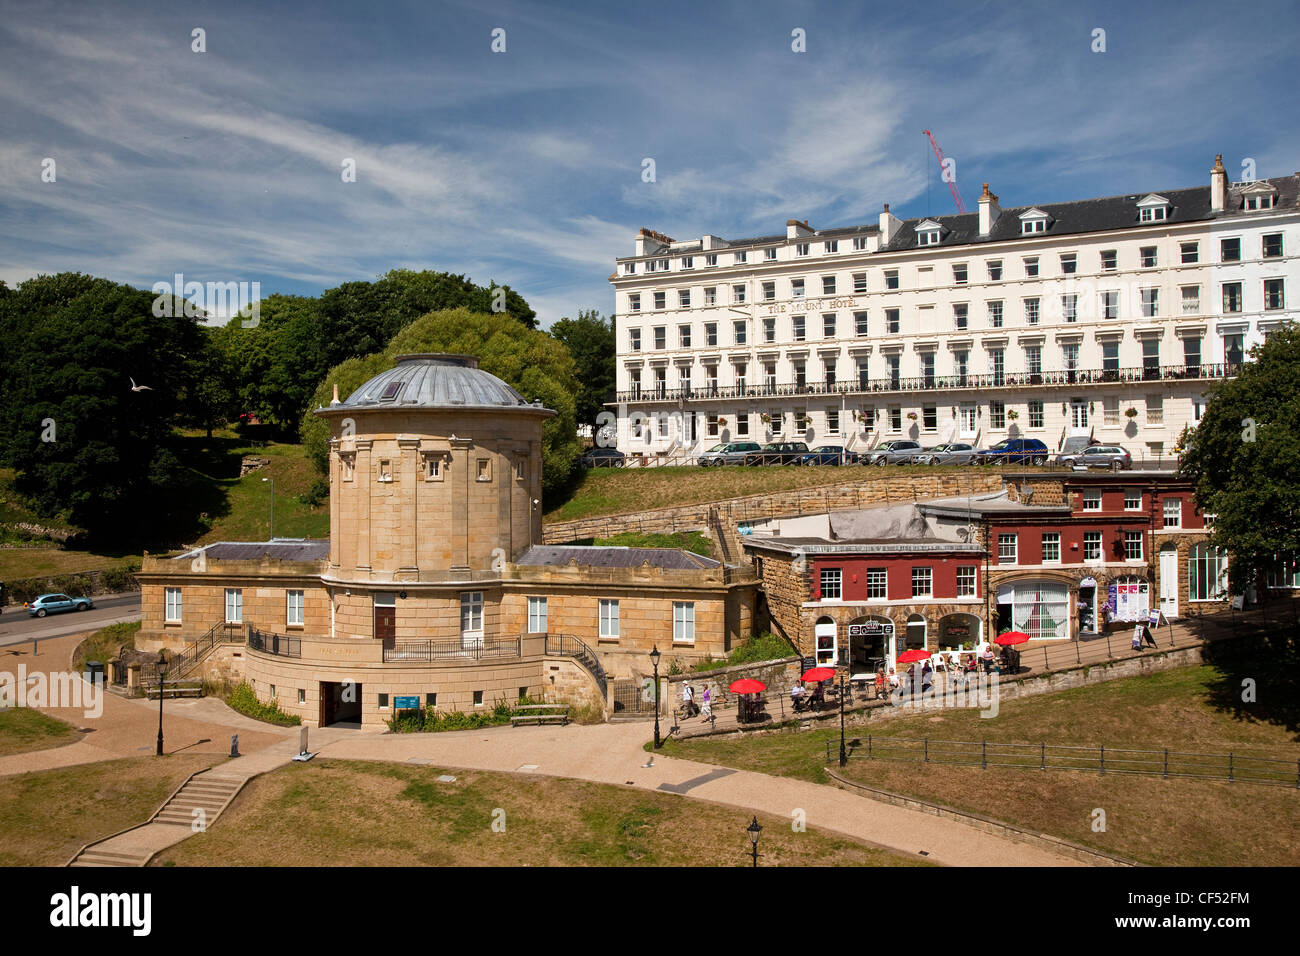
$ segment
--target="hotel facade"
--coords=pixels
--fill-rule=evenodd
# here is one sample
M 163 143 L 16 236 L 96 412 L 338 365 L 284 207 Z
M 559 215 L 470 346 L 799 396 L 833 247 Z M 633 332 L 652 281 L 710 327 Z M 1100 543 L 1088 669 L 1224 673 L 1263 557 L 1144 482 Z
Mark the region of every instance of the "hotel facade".
M 823 230 L 789 219 L 785 234 L 729 241 L 710 234 L 685 242 L 642 228 L 632 256 L 616 259 L 617 396 L 611 407 L 615 445 L 627 455 L 651 461 L 691 455 L 720 442 L 799 440 L 862 451 L 891 438 L 913 438 L 925 446 L 958 440 L 984 447 L 1008 437 L 1037 437 L 1055 451 L 1072 435 L 1126 446 L 1137 463 L 1171 459 L 1182 428 L 1200 421 L 1208 387 L 1232 374 L 1254 345 L 1297 314 L 1300 175 L 1231 184 L 1218 156 L 1206 186 L 1002 209 L 986 183 L 975 213 L 900 221 L 885 207 L 876 224 Z

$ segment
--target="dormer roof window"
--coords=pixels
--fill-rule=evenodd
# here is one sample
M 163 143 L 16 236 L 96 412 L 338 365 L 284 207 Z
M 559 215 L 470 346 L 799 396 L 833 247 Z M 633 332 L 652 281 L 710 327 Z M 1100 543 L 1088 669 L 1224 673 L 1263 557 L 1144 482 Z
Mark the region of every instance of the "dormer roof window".
M 941 241 L 943 233 L 943 227 L 937 222 L 927 219 L 916 226 L 917 246 L 937 245 Z
M 1274 208 L 1277 202 L 1277 190 L 1272 184 L 1266 181 L 1261 180 L 1250 184 L 1242 190 L 1242 210 L 1248 211 L 1264 210 Z
M 1045 212 L 1036 208 L 1031 208 L 1019 216 L 1022 235 L 1027 235 L 1046 232 L 1051 222 L 1050 216 Z
M 1171 209 L 1169 201 L 1165 197 L 1155 194 L 1149 194 L 1137 203 L 1140 222 L 1154 222 L 1168 219 Z

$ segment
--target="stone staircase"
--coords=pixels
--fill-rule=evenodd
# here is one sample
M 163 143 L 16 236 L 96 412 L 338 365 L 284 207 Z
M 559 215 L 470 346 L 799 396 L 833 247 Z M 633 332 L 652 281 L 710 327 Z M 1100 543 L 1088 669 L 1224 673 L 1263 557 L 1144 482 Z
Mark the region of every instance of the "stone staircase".
M 247 781 L 247 776 L 208 770 L 196 773 L 187 780 L 146 823 L 83 847 L 68 865 L 72 867 L 144 867 L 158 850 L 152 841 L 144 838 L 147 830 L 158 825 L 183 827 L 192 832 L 195 820 L 201 820 L 205 829 L 213 824 Z M 138 834 L 142 839 L 132 840 L 132 834 Z M 202 815 L 195 815 L 196 810 L 203 811 Z

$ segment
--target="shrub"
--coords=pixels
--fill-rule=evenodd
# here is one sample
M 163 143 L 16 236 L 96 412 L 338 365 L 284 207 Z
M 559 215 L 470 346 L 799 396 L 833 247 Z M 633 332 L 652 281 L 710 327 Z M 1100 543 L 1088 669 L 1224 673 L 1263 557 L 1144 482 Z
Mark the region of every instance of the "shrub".
M 133 561 L 122 565 L 104 570 L 100 576 L 101 589 L 106 592 L 114 592 L 134 590 L 139 589 L 134 574 L 139 571 L 140 566 L 138 562 Z
M 512 702 L 499 698 L 490 709 L 477 710 L 469 713 L 458 711 L 439 712 L 422 709 L 414 712 L 405 711 L 385 722 L 390 731 L 397 733 L 424 732 L 441 732 L 479 729 L 490 726 L 498 726 L 511 722 Z M 517 700 L 518 704 L 539 704 L 545 702 L 537 698 L 524 697 Z
M 315 507 L 321 504 L 329 495 L 329 484 L 327 480 L 321 479 L 316 479 L 312 484 L 308 491 L 298 496 L 298 500 L 303 504 L 310 507 Z
M 696 672 L 713 670 L 733 665 L 785 658 L 797 655 L 797 651 L 784 639 L 769 632 L 765 632 L 736 646 L 725 660 L 708 660 L 694 664 L 691 669 Z
M 298 716 L 286 714 L 280 711 L 276 703 L 263 704 L 257 697 L 251 686 L 246 682 L 241 681 L 226 698 L 227 705 L 241 714 L 266 722 L 282 726 L 295 726 L 300 724 L 301 720 Z

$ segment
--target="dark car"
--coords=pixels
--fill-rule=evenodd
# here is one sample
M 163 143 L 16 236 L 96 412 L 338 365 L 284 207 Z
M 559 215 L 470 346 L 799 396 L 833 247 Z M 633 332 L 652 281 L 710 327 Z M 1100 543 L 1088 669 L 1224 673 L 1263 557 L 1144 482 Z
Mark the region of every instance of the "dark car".
M 697 457 L 697 464 L 705 466 L 741 465 L 746 463 L 748 453 L 760 451 L 759 443 L 746 441 L 719 443 Z
M 43 594 L 24 605 L 30 616 L 39 617 L 44 617 L 48 614 L 69 611 L 83 611 L 93 609 L 93 601 L 88 597 L 73 597 L 60 593 Z
M 1047 462 L 1049 455 L 1046 445 L 1039 439 L 1010 438 L 1002 441 L 989 448 L 980 450 L 973 459 L 973 463 L 982 465 L 993 464 L 1025 464 L 1042 465 Z
M 1131 454 L 1120 445 L 1098 445 L 1089 446 L 1072 455 L 1061 454 L 1058 459 L 1061 464 L 1073 467 L 1103 467 L 1115 472 L 1132 468 Z
M 615 448 L 611 447 L 595 447 L 584 453 L 581 460 L 583 467 L 589 468 L 598 467 L 624 467 L 626 460 L 626 456 Z
M 825 445 L 814 448 L 800 459 L 799 464 L 804 465 L 832 465 L 853 464 L 857 462 L 857 456 L 854 452 L 848 451 L 841 446 L 835 445 Z
M 924 451 L 922 447 L 917 441 L 903 439 L 898 439 L 885 442 L 860 456 L 860 463 L 868 465 L 909 464 L 914 456 Z
M 777 465 L 798 464 L 803 457 L 810 452 L 805 442 L 773 442 L 763 445 L 761 449 L 755 452 L 751 452 L 745 456 L 745 465 Z
M 978 450 L 968 443 L 950 442 L 927 448 L 912 457 L 912 462 L 919 464 L 969 464 Z

